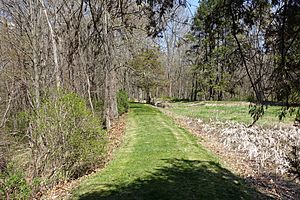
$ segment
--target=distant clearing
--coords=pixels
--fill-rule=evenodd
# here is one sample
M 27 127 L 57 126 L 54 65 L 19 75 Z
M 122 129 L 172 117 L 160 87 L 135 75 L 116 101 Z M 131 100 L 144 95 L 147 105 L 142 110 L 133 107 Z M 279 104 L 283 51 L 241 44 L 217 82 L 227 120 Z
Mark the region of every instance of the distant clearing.
M 181 115 L 188 117 L 194 118 L 198 118 L 206 122 L 209 121 L 233 121 L 247 124 L 251 124 L 252 119 L 249 113 L 249 108 L 250 102 L 234 101 L 202 101 L 200 102 L 183 102 L 171 103 L 168 109 L 176 114 Z M 278 115 L 281 110 L 281 106 L 268 106 L 263 117 L 256 123 L 259 125 L 268 126 L 272 126 L 278 124 L 285 125 L 289 125 L 293 124 L 294 120 L 293 116 L 287 116 L 281 121 L 279 120 Z

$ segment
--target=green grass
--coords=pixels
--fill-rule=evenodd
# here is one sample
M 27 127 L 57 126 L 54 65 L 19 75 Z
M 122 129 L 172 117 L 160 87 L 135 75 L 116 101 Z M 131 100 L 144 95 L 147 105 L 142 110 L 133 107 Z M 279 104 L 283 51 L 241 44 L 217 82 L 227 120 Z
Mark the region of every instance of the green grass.
M 131 199 L 147 200 L 172 199 L 176 200 L 203 199 L 207 199 L 211 200 L 218 199 L 257 199 L 258 193 L 245 186 L 243 180 L 231 173 L 230 171 L 223 167 L 218 158 L 198 144 L 198 139 L 182 128 L 176 126 L 172 120 L 156 109 L 146 105 L 138 104 L 131 104 L 130 114 L 129 112 L 127 127 L 123 145 L 117 150 L 113 161 L 102 171 L 84 180 L 78 188 L 74 189 L 72 199 L 88 200 L 95 199 L 113 199 L 120 200 Z
M 171 105 L 172 107 L 168 109 L 176 114 L 185 116 L 193 118 L 199 118 L 206 122 L 211 121 L 209 120 L 216 121 L 234 121 L 247 124 L 252 124 L 252 118 L 249 113 L 249 103 L 245 102 L 227 101 L 203 101 L 201 102 L 189 102 L 183 103 L 185 102 L 172 103 Z M 282 123 L 287 124 L 292 124 L 294 120 L 293 116 L 288 116 L 281 121 L 279 120 L 278 115 L 282 107 L 276 106 L 268 106 L 263 116 L 257 123 L 258 125 L 267 126 L 271 126 Z

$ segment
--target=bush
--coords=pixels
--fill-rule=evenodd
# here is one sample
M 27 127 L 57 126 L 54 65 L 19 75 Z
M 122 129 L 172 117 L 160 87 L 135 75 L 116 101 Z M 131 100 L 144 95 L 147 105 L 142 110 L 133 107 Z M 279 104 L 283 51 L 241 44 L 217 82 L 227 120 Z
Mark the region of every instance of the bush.
M 246 96 L 246 101 L 249 102 L 256 102 L 256 99 L 253 94 Z
M 180 102 L 190 102 L 190 100 L 188 99 L 174 97 L 170 97 L 167 96 L 160 98 L 162 101 L 173 103 Z
M 169 102 L 175 102 L 173 103 L 180 102 L 191 102 L 189 101 L 191 100 L 187 99 L 182 98 L 184 99 L 177 98 L 174 98 Z
M 129 107 L 128 94 L 123 90 L 119 90 L 117 94 L 117 99 L 118 113 L 120 114 L 124 114 L 122 113 L 128 112 Z
M 16 199 L 25 200 L 29 199 L 31 193 L 31 189 L 29 185 L 26 181 L 24 174 L 22 171 L 17 169 L 10 164 L 6 169 L 5 171 L 1 172 L 0 173 L 0 199 Z
M 106 137 L 101 126 L 100 120 L 94 116 L 87 107 L 84 100 L 75 94 L 71 93 L 60 93 L 55 97 L 44 100 L 41 104 L 39 109 L 34 112 L 30 118 L 29 131 L 30 129 L 30 143 L 32 155 L 32 176 L 36 178 L 41 177 L 41 184 L 54 184 L 59 180 L 65 180 L 73 177 L 77 177 L 83 175 L 88 170 L 94 167 L 99 161 L 105 146 Z

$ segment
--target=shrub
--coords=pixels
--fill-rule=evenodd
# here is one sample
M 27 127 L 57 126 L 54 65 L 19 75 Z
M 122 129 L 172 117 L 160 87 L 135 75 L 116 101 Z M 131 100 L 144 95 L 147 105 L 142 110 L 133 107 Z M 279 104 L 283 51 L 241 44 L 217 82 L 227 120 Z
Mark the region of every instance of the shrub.
M 126 91 L 122 90 L 119 90 L 117 94 L 117 98 L 118 112 L 120 114 L 124 114 L 122 113 L 128 112 L 129 107 L 128 94 L 127 95 Z
M 253 94 L 246 96 L 246 101 L 249 102 L 256 102 L 256 99 Z
M 159 99 L 163 100 L 162 101 L 174 103 L 179 102 L 188 102 L 191 100 L 182 98 L 172 97 L 165 96 Z
M 191 100 L 187 99 L 182 98 L 184 99 L 177 98 L 174 98 L 169 102 L 175 102 L 173 103 L 180 102 L 191 102 L 189 101 Z
M 60 93 L 55 97 L 44 100 L 41 104 L 39 109 L 34 112 L 30 118 L 29 128 L 30 136 L 30 143 L 32 155 L 32 165 L 33 177 L 40 177 L 43 181 L 40 182 L 43 184 L 52 184 L 59 180 L 68 179 L 72 177 L 77 177 L 83 174 L 99 162 L 101 156 L 105 146 L 105 136 L 99 119 L 94 116 L 87 107 L 84 100 L 75 94 L 71 93 Z
M 21 170 L 17 169 L 12 165 L 8 165 L 8 166 L 5 171 L 0 172 L 0 199 L 16 199 L 25 200 L 29 199 L 31 193 L 31 189 L 25 178 L 24 174 Z

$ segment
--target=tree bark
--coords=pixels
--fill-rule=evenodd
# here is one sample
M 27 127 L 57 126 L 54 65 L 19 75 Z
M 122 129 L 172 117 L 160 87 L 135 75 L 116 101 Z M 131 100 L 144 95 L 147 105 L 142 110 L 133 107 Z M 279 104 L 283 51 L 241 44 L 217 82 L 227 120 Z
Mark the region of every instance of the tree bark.
M 151 103 L 151 95 L 150 90 L 148 87 L 146 90 L 146 103 L 149 104 Z
M 40 2 L 42 6 L 47 23 L 50 31 L 51 38 L 52 44 L 52 48 L 54 64 L 54 72 L 56 80 L 56 88 L 59 89 L 61 85 L 60 69 L 59 65 L 58 56 L 58 51 L 56 37 L 52 26 L 48 16 L 47 9 L 44 4 L 43 0 L 40 0 Z
M 108 6 L 109 2 L 105 0 L 103 7 L 103 38 L 104 42 L 105 60 L 104 66 L 105 76 L 105 84 L 104 107 L 104 124 L 107 129 L 111 129 L 111 121 L 118 116 L 118 113 L 116 97 L 116 87 L 115 82 L 116 70 L 113 63 L 113 41 L 114 34 L 112 30 L 111 31 L 112 26 L 111 23 L 110 14 L 108 10 Z

